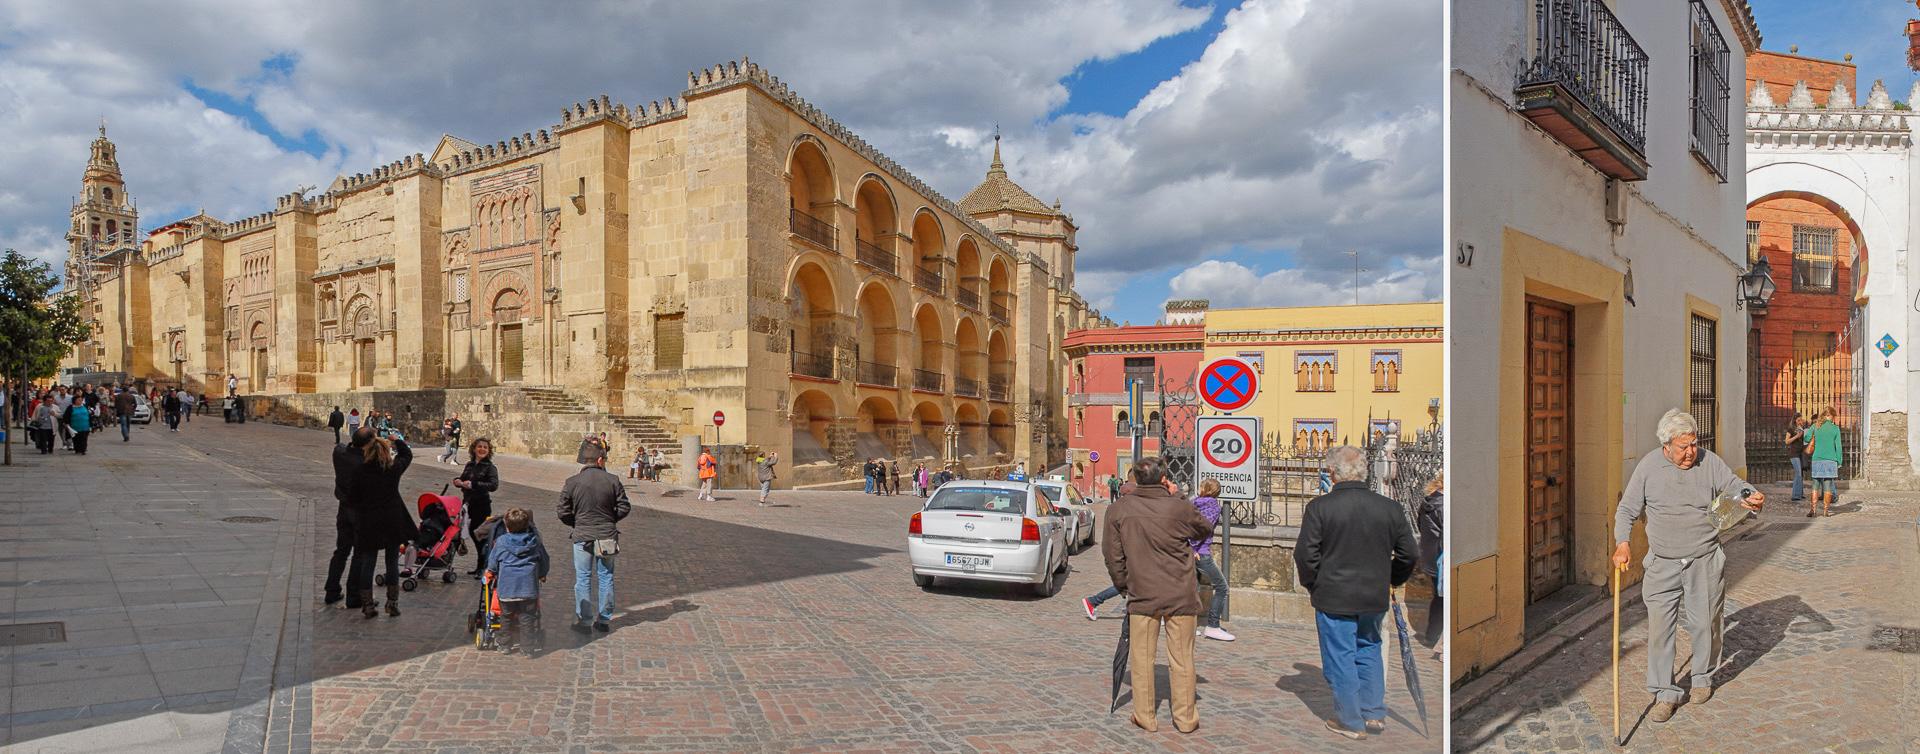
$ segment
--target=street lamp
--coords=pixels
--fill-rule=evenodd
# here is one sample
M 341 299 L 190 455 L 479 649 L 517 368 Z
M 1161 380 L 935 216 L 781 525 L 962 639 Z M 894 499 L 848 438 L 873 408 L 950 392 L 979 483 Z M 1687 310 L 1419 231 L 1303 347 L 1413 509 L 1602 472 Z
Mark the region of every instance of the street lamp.
M 1778 288 L 1770 274 L 1770 266 L 1765 255 L 1761 255 L 1750 267 L 1748 271 L 1737 277 L 1740 295 L 1736 300 L 1736 308 L 1743 306 L 1763 314 L 1769 301 Z

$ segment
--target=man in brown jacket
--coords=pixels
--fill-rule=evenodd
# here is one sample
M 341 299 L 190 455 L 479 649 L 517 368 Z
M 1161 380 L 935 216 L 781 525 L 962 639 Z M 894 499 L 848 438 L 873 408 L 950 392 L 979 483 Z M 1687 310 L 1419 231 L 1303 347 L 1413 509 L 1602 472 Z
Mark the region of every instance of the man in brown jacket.
M 1133 485 L 1110 508 L 1104 524 L 1102 551 L 1114 586 L 1127 597 L 1134 707 L 1132 722 L 1146 731 L 1157 732 L 1157 706 L 1154 665 L 1161 627 L 1168 632 L 1167 644 L 1173 721 L 1177 730 L 1189 734 L 1198 727 L 1195 693 L 1196 676 L 1192 658 L 1196 623 L 1201 607 L 1196 586 L 1198 565 L 1189 541 L 1211 536 L 1213 527 L 1192 504 L 1171 491 L 1160 459 L 1151 457 L 1138 459 L 1132 466 Z

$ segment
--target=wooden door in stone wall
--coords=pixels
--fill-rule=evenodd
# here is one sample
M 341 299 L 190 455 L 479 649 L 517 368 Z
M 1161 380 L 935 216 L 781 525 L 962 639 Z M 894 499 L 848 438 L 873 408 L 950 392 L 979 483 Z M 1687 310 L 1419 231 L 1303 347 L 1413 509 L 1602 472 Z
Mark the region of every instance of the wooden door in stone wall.
M 1530 299 L 1528 303 L 1528 405 L 1526 418 L 1528 603 L 1543 599 L 1570 582 L 1571 575 L 1572 476 L 1571 397 L 1569 392 L 1572 360 L 1571 310 L 1549 301 Z
M 373 383 L 376 365 L 376 348 L 375 341 L 370 339 L 357 341 L 358 357 L 358 372 L 359 378 L 357 387 L 371 387 Z
M 523 360 L 524 352 L 522 327 L 518 324 L 503 326 L 501 330 L 500 350 L 502 367 L 501 374 L 501 382 L 518 382 L 523 380 Z

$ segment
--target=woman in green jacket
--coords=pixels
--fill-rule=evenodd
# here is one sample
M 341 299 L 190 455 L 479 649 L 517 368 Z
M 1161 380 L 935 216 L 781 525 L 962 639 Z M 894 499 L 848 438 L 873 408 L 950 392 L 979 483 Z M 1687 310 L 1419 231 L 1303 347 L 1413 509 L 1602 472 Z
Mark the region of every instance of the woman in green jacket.
M 1833 421 L 1834 411 L 1830 406 L 1819 411 L 1815 426 L 1810 430 L 1807 451 L 1811 458 L 1812 495 L 1809 500 L 1810 509 L 1807 517 L 1815 516 L 1817 506 L 1823 516 L 1830 516 L 1836 481 L 1843 450 L 1840 429 Z

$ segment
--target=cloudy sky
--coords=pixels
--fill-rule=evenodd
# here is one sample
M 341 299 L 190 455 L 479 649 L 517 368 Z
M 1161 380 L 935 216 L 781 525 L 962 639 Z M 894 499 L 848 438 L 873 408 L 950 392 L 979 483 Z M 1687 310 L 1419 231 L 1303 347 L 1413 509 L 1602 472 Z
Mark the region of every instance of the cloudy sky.
M 1798 45 L 1800 55 L 1840 61 L 1849 53 L 1857 67 L 1856 101 L 1863 103 L 1874 80 L 1882 79 L 1894 98 L 1906 102 L 1915 77 L 1905 60 L 1908 41 L 1905 35 L 1905 22 L 1920 15 L 1911 2 L 1889 2 L 1885 0 L 1823 0 L 1814 3 L 1803 0 L 1749 0 L 1766 50 L 1785 52 Z
M 199 210 L 231 220 L 269 210 L 274 196 L 430 149 L 443 131 L 483 144 L 555 124 L 561 106 L 603 94 L 630 104 L 678 95 L 690 70 L 747 55 L 954 201 L 984 178 L 997 122 L 1011 177 L 1043 200 L 1059 199 L 1080 226 L 1079 290 L 1115 319 L 1151 324 L 1168 298 L 1211 298 L 1217 307 L 1349 303 L 1354 299 L 1356 255 L 1363 303 L 1440 299 L 1442 15 L 1435 0 L 1223 0 L 1219 4 L 1150 0 L 747 3 L 723 2 L 447 2 L 347 0 L 300 4 L 205 0 L 161 4 L 0 0 L 0 245 L 54 261 L 63 255 L 68 206 L 103 114 L 146 228 Z

